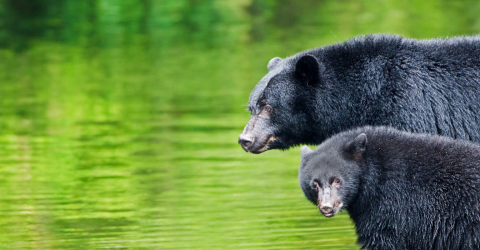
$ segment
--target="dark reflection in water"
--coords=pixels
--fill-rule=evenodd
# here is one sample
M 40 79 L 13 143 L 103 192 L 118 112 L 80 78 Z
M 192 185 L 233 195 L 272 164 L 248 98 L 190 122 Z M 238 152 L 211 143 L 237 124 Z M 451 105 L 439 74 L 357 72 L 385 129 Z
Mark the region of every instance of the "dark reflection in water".
M 144 0 L 120 0 L 113 2 L 101 0 L 69 1 L 49 0 L 4 0 L 0 7 L 0 46 L 21 50 L 31 47 L 34 41 L 43 40 L 79 45 L 88 48 L 107 48 L 130 44 L 155 49 L 193 45 L 213 49 L 221 47 L 232 48 L 248 41 L 267 41 L 278 43 L 278 38 L 295 41 L 302 40 L 318 41 L 320 36 L 325 41 L 336 41 L 359 34 L 379 32 L 391 32 L 414 37 L 436 37 L 478 33 L 479 23 L 477 16 L 480 4 L 473 0 L 461 1 L 424 1 L 420 3 L 413 1 L 391 1 L 387 2 L 367 1 L 301 1 L 285 0 L 263 1 L 256 0 L 231 2 L 227 1 L 165 0 L 160 1 Z M 330 40 L 324 37 L 331 36 Z
M 478 2 L 427 1 L 419 2 L 390 1 L 381 3 L 376 1 L 269 1 L 117 0 L 54 1 L 50 0 L 19 1 L 5 0 L 0 3 L 0 155 L 0 249 L 82 249 L 105 248 L 162 249 L 310 249 L 318 248 L 358 249 L 352 223 L 345 212 L 331 219 L 321 217 L 314 206 L 307 202 L 297 184 L 298 149 L 267 152 L 260 155 L 247 154 L 237 145 L 237 139 L 249 117 L 244 106 L 253 87 L 265 73 L 268 60 L 275 56 L 285 57 L 305 49 L 337 42 L 359 34 L 385 32 L 420 38 L 479 33 Z

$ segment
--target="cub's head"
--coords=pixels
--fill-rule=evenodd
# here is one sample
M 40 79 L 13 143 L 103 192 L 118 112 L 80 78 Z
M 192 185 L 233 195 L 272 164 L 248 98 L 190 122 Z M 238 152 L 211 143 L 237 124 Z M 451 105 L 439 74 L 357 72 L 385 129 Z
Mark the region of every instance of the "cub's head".
M 327 217 L 332 217 L 349 204 L 357 194 L 359 180 L 362 166 L 364 159 L 364 153 L 366 149 L 367 139 L 366 134 L 363 133 L 355 135 L 349 134 L 342 136 L 336 136 L 324 142 L 313 151 L 305 145 L 301 150 L 302 159 L 299 170 L 299 179 L 300 185 L 305 195 L 311 202 L 315 204 L 323 215 Z
M 251 117 L 240 136 L 238 142 L 245 151 L 258 154 L 271 149 L 286 149 L 291 146 L 303 143 L 314 143 L 312 135 L 319 129 L 312 125 L 315 106 L 315 102 L 318 98 L 317 94 L 323 86 L 321 76 L 324 71 L 324 66 L 314 56 L 307 54 L 303 54 L 284 59 L 276 57 L 270 60 L 267 67 L 269 71 L 256 86 L 251 93 L 248 105 L 248 109 L 251 113 Z

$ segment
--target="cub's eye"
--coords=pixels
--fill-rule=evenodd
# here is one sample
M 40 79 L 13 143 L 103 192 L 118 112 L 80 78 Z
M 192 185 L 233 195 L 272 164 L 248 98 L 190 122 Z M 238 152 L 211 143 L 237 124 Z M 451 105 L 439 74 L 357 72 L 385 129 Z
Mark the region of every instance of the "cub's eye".
M 334 182 L 334 183 L 338 184 L 342 181 L 340 179 L 336 178 Z
M 273 109 L 270 105 L 266 105 L 264 109 L 268 112 L 270 113 L 274 110 Z
M 318 191 L 319 190 L 319 186 L 317 182 L 315 182 L 317 181 L 313 182 L 312 187 L 315 191 Z

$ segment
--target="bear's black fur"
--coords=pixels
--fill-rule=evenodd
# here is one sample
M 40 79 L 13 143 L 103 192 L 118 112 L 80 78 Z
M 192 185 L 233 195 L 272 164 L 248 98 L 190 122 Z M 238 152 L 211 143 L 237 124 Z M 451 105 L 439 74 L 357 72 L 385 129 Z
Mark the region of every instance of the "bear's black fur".
M 425 40 L 415 40 L 393 35 L 378 34 L 354 38 L 348 41 L 306 51 L 285 59 L 275 58 L 268 63 L 269 72 L 252 91 L 247 108 L 251 111 L 251 118 L 240 137 L 239 142 L 245 150 L 254 153 L 260 153 L 270 149 L 285 149 L 297 144 L 319 144 L 333 134 L 364 125 L 380 125 L 391 126 L 405 131 L 429 133 L 480 142 L 480 36 Z
M 365 249 L 480 249 L 480 146 L 471 142 L 424 134 L 415 134 L 385 127 L 371 127 L 367 126 L 338 134 L 327 140 L 312 151 L 306 145 L 302 149 L 302 161 L 299 171 L 300 184 L 307 198 L 316 205 L 325 216 L 332 217 L 342 208 L 347 210 L 355 224 L 359 242 Z

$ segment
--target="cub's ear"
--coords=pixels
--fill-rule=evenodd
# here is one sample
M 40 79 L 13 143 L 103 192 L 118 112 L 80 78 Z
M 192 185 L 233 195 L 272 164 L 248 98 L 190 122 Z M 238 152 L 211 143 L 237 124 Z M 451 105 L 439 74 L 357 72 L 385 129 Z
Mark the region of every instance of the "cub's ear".
M 267 67 L 270 72 L 278 63 L 282 61 L 283 60 L 279 57 L 274 57 L 276 58 L 271 59 L 268 64 Z
M 307 146 L 303 146 L 301 149 L 301 160 L 300 169 L 304 168 L 306 165 L 311 159 L 314 155 L 312 152 L 315 152 L 312 150 Z
M 345 152 L 353 159 L 358 160 L 362 160 L 363 158 L 363 154 L 366 150 L 367 141 L 367 137 L 365 133 L 361 133 L 361 134 L 357 136 L 354 140 L 345 144 L 344 147 Z
M 299 79 L 302 85 L 303 84 L 313 86 L 319 83 L 320 65 L 318 61 L 314 56 L 310 55 L 303 55 L 297 62 L 295 68 L 295 74 Z
M 312 152 L 314 151 L 312 150 L 307 146 L 303 146 L 301 149 L 301 159 L 304 160 L 306 159 L 307 155 L 308 155 Z

